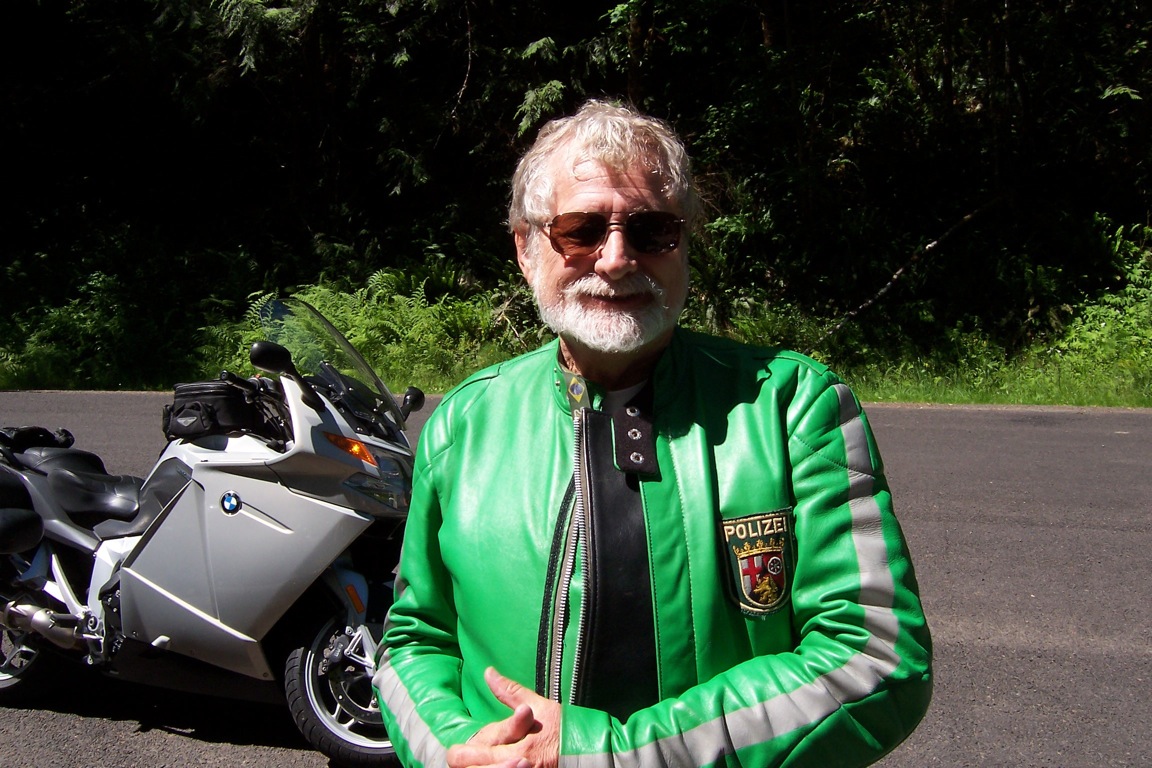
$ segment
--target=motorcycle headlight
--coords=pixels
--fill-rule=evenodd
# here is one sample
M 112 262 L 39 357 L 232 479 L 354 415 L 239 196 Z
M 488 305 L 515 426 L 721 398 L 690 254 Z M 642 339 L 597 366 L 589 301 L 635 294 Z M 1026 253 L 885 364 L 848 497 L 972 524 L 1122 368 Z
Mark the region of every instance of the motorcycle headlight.
M 382 512 L 381 515 L 406 515 L 409 507 L 411 488 L 410 472 L 404 463 L 387 453 L 374 448 L 369 448 L 379 475 L 374 477 L 366 473 L 356 473 L 345 481 L 345 485 L 356 492 L 366 495 L 388 508 L 389 512 Z

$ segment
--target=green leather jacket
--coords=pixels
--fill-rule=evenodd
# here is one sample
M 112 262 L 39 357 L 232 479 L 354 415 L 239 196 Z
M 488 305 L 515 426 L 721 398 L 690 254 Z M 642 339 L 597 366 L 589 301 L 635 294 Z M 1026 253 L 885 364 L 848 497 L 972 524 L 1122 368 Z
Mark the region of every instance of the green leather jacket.
M 867 765 L 899 744 L 921 720 L 931 697 L 930 640 L 913 571 L 868 422 L 851 390 L 825 367 L 796 353 L 747 346 L 678 329 L 654 372 L 646 407 L 614 416 L 615 464 L 628 475 L 630 461 L 642 465 L 631 485 L 640 501 L 651 617 L 637 615 L 645 648 L 653 640 L 655 694 L 638 708 L 612 714 L 610 706 L 588 706 L 581 659 L 592 644 L 584 607 L 594 588 L 594 543 L 582 521 L 580 417 L 553 344 L 470 377 L 445 397 L 421 433 L 402 561 L 374 681 L 393 743 L 405 765 L 443 766 L 447 748 L 510 712 L 490 695 L 482 676 L 488 665 L 562 703 L 562 766 Z M 599 629 L 626 657 L 631 624 Z M 592 389 L 590 403 L 598 406 L 603 394 Z

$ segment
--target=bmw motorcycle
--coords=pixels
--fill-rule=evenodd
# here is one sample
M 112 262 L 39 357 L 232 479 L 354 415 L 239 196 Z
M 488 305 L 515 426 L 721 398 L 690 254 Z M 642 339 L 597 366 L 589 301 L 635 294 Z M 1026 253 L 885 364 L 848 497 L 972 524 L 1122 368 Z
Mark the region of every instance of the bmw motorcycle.
M 285 703 L 307 742 L 340 766 L 393 766 L 397 762 L 370 684 L 377 644 L 390 601 L 411 486 L 411 448 L 404 430 L 408 415 L 423 406 L 423 393 L 411 387 L 399 403 L 351 344 L 316 309 L 298 300 L 272 300 L 260 310 L 266 338 L 250 348 L 251 364 L 271 376 L 244 378 L 224 370 L 218 380 L 177 385 L 163 420 L 169 441 L 146 478 L 110 475 L 98 455 L 76 448 L 70 433 L 35 427 L 0 428 L 0 704 L 68 690 L 51 679 L 77 662 L 121 679 L 185 691 Z

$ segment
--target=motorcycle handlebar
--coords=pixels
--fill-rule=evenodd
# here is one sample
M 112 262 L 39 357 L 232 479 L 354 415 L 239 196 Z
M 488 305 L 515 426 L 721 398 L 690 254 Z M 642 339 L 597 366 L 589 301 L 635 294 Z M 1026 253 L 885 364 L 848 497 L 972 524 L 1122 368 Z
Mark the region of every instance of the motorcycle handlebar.
M 218 378 L 224 382 L 243 391 L 247 395 L 251 397 L 257 395 L 260 390 L 260 386 L 254 381 L 239 376 L 227 370 L 222 370 Z
M 291 439 L 291 430 L 288 424 L 288 418 L 283 409 L 284 401 L 283 392 L 275 379 L 259 377 L 245 378 L 224 369 L 219 375 L 219 380 L 243 392 L 245 402 L 255 406 L 262 415 L 262 427 L 253 431 L 261 436 L 273 438 L 280 442 Z

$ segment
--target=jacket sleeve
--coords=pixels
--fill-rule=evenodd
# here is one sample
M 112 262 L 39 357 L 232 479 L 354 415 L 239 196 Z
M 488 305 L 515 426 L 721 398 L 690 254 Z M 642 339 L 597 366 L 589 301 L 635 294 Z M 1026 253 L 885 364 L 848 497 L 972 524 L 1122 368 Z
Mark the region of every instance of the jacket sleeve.
M 383 718 L 397 754 L 408 768 L 445 765 L 447 746 L 465 741 L 481 727 L 468 713 L 461 696 L 461 656 L 457 636 L 452 584 L 436 541 L 442 518 L 434 484 L 434 462 L 429 456 L 436 441 L 432 433 L 441 426 L 430 421 L 425 430 L 429 440 L 422 439 L 414 474 L 413 504 L 408 517 L 394 603 L 388 615 L 373 683 L 380 701 Z
M 931 697 L 930 640 L 904 538 L 895 517 L 871 430 L 854 394 L 833 375 L 812 373 L 813 381 L 786 406 L 796 542 L 796 566 L 792 590 L 792 625 L 797 641 L 793 652 L 756 656 L 620 722 L 601 712 L 565 705 L 562 720 L 561 766 L 701 766 L 717 764 L 756 766 L 859 766 L 873 763 L 901 742 L 922 718 Z

